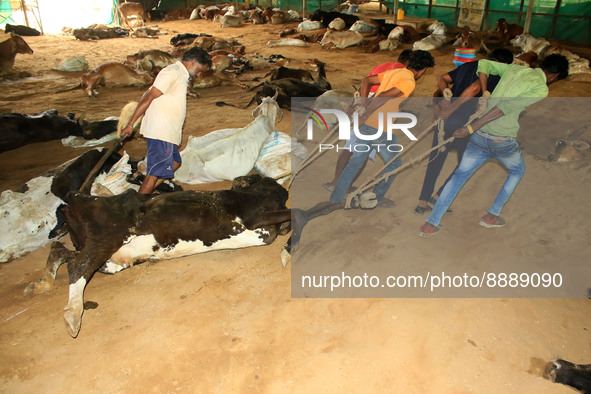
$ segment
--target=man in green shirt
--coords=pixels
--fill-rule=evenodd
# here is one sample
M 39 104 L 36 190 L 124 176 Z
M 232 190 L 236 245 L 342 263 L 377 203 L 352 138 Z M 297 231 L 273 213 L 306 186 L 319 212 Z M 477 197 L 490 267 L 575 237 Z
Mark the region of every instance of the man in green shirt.
M 430 215 L 420 229 L 419 236 L 429 236 L 440 230 L 438 226 L 446 211 L 470 176 L 488 159 L 498 159 L 510 172 L 493 204 L 479 222 L 481 226 L 488 228 L 504 226 L 505 220 L 499 216 L 503 207 L 510 197 L 524 173 L 525 169 L 522 153 L 515 139 L 519 128 L 518 117 L 524 109 L 548 95 L 548 85 L 568 75 L 568 60 L 562 55 L 549 55 L 537 69 L 511 64 L 510 65 L 484 60 L 479 61 L 478 73 L 482 91 L 486 91 L 486 82 L 489 74 L 497 75 L 501 77 L 488 102 L 488 112 L 483 116 L 453 133 L 456 138 L 464 138 L 471 135 L 470 140 L 460 163 L 442 192 Z

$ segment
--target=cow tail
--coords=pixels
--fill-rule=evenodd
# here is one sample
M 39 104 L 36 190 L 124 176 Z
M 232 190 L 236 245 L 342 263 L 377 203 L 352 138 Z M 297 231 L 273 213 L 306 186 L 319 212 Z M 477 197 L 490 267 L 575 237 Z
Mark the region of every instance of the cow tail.
M 61 90 L 55 92 L 57 95 L 57 93 L 61 93 L 70 91 L 75 90 L 81 88 L 82 88 L 82 84 L 80 83 L 77 85 L 76 86 Z
M 122 129 L 126 127 L 136 108 L 139 102 L 132 101 L 124 106 L 121 112 L 117 126 L 117 136 L 120 137 Z M 141 120 L 141 116 L 132 127 L 134 129 Z
M 226 106 L 230 106 L 242 109 L 246 109 L 252 105 L 255 101 L 256 99 L 256 95 L 254 95 L 248 104 L 247 103 L 244 107 L 240 107 L 234 104 L 229 103 L 222 101 L 218 101 L 214 104 L 219 107 Z

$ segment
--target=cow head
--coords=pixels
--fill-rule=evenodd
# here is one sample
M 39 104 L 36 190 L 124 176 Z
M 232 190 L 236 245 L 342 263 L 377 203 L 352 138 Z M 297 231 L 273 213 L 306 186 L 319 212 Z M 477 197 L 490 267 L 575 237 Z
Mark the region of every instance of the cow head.
M 576 140 L 572 141 L 564 139 L 560 139 L 556 144 L 556 147 L 553 153 L 549 155 L 548 160 L 552 162 L 556 162 L 563 163 L 581 161 L 587 158 L 591 152 L 589 151 L 590 145 L 584 141 Z
M 275 95 L 272 97 L 264 97 L 260 105 L 252 111 L 253 118 L 257 118 L 257 117 L 262 115 L 267 116 L 273 125 L 281 121 L 282 117 L 282 110 L 278 107 L 277 100 L 278 93 L 277 89 Z

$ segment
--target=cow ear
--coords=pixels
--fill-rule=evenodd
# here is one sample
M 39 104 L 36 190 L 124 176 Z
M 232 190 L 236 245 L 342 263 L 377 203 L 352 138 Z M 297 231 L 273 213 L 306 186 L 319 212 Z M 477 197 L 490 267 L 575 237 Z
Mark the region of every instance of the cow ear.
M 587 143 L 586 142 L 577 140 L 578 141 L 573 141 L 573 145 L 577 150 L 581 151 L 586 150 L 590 148 L 590 145 Z
M 277 107 L 276 120 L 275 124 L 276 123 L 278 123 L 282 120 L 283 112 L 279 107 Z
M 252 117 L 256 119 L 260 114 L 261 107 L 259 106 L 253 110 L 252 113 Z

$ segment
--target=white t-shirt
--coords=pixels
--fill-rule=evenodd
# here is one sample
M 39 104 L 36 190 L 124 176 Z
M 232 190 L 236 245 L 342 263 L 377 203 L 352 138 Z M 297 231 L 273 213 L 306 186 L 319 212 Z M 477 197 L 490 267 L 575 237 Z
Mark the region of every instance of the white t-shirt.
M 145 114 L 141 123 L 140 133 L 147 138 L 155 139 L 179 145 L 181 144 L 182 129 L 186 114 L 186 97 L 189 78 L 189 74 L 187 70 L 181 62 L 177 61 L 176 63 L 168 66 L 161 70 L 154 81 L 153 85 L 164 94 L 152 101 Z

